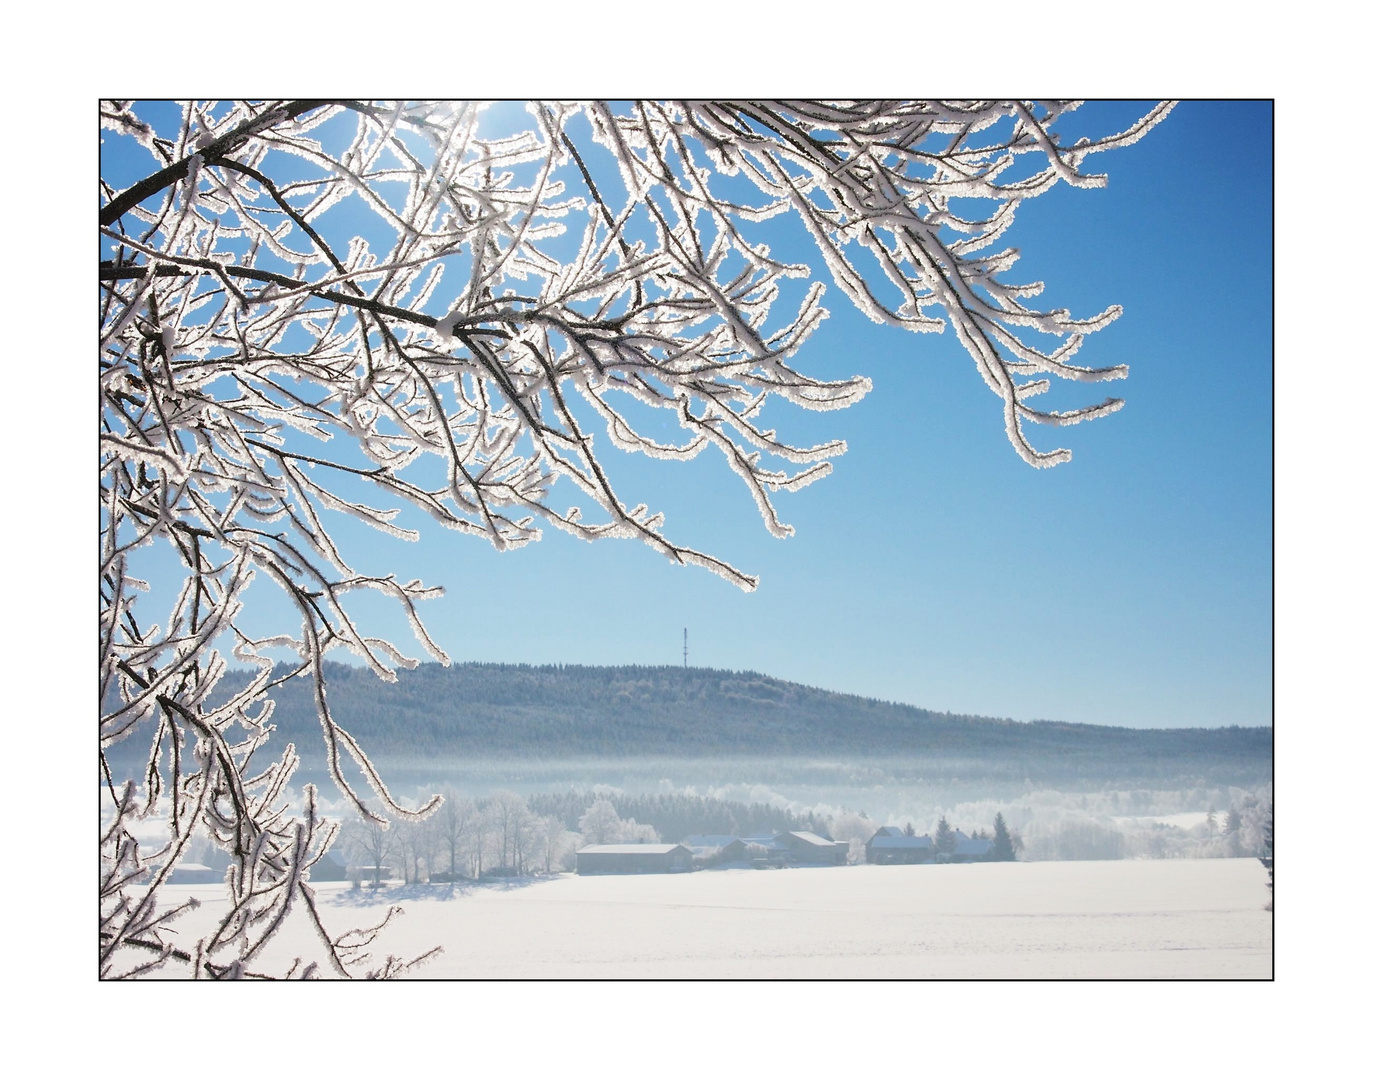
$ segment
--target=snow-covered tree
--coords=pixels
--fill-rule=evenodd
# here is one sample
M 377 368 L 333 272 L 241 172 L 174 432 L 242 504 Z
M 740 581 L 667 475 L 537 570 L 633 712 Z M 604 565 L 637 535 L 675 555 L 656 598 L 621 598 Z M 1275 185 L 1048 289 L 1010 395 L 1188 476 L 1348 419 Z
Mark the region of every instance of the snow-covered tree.
M 847 842 L 849 846 L 848 861 L 852 863 L 860 863 L 866 861 L 866 843 L 876 832 L 879 826 L 863 811 L 855 811 L 841 807 L 831 820 L 829 830 L 830 839 L 840 842 Z
M 612 802 L 603 796 L 597 796 L 591 805 L 578 821 L 578 828 L 586 844 L 616 843 L 622 838 L 623 824 Z
M 623 843 L 660 843 L 661 838 L 656 827 L 649 823 L 639 823 L 631 816 L 621 822 L 619 840 Z
M 434 816 L 419 821 L 409 820 L 393 823 L 392 827 L 396 834 L 396 851 L 402 862 L 400 869 L 407 884 L 420 882 L 423 875 L 436 868 L 439 861 L 437 857 L 443 846 L 440 827 Z
M 371 872 L 374 886 L 380 885 L 383 872 L 389 869 L 388 862 L 401 852 L 397 834 L 387 829 L 387 823 L 370 818 L 360 817 L 349 823 L 346 846 L 352 853 L 354 864 Z
M 555 866 L 560 866 L 564 854 L 567 848 L 569 834 L 561 819 L 555 815 L 537 817 L 535 825 L 535 839 L 538 858 L 542 861 L 544 874 L 551 874 Z
M 469 854 L 478 822 L 479 812 L 474 801 L 450 789 L 443 793 L 443 802 L 435 815 L 436 829 L 439 841 L 447 856 L 448 872 L 453 878 L 466 874 L 469 864 Z
M 1119 399 L 1055 412 L 1029 403 L 1056 379 L 1098 383 L 1127 373 L 1074 362 L 1084 338 L 1115 319 L 1118 307 L 1084 318 L 1031 305 L 1042 284 L 1009 279 L 1017 253 L 1002 242 L 1020 204 L 1056 186 L 1099 187 L 1106 179 L 1085 169 L 1091 155 L 1135 142 L 1167 114 L 1162 104 L 1124 131 L 1065 144 L 1053 128 L 1075 102 L 963 101 L 534 103 L 490 109 L 472 102 L 287 101 L 104 104 L 100 218 L 100 648 L 102 769 L 110 810 L 102 837 L 101 970 L 107 977 L 181 962 L 198 975 L 239 974 L 293 908 L 317 920 L 307 870 L 334 838 L 307 786 L 300 808 L 281 798 L 297 759 L 290 745 L 267 762 L 272 688 L 290 677 L 311 680 L 332 780 L 357 813 L 374 822 L 424 817 L 438 802 L 403 808 L 328 705 L 322 663 L 329 649 L 349 648 L 382 679 L 417 662 L 356 624 L 349 594 L 379 592 L 400 604 L 426 653 L 448 662 L 419 619 L 417 604 L 440 590 L 399 574 L 355 571 L 321 511 L 341 511 L 395 537 L 419 535 L 395 519 L 403 506 L 504 549 L 533 542 L 548 525 L 582 538 L 628 537 L 752 590 L 757 579 L 718 556 L 677 543 L 652 508 L 622 501 L 593 438 L 670 462 L 720 452 L 776 537 L 791 534 L 772 498 L 825 476 L 844 442 L 799 445 L 778 434 L 770 415 L 779 404 L 824 411 L 855 403 L 871 386 L 861 374 L 834 381 L 805 376 L 794 360 L 826 312 L 817 267 L 871 320 L 914 333 L 952 328 L 997 399 L 1013 449 L 1036 467 L 1068 461 L 1068 449 L 1035 449 L 1025 424 L 1070 425 L 1114 412 Z M 193 951 L 174 945 L 159 889 L 201 828 L 234 858 L 228 922 Z M 255 634 L 241 616 L 254 579 L 279 589 L 300 619 L 296 630 Z M 116 777 L 107 751 L 133 737 L 148 747 L 139 778 Z M 182 586 L 139 606 L 144 573 L 172 559 Z M 810 247 L 776 252 L 762 237 L 779 215 L 793 218 Z M 166 844 L 140 848 L 133 822 L 168 810 Z M 229 653 L 258 673 L 241 691 L 216 693 Z M 332 971 L 353 973 L 328 931 Z M 349 761 L 371 794 L 347 777 Z
M 490 863 L 499 859 L 498 868 L 506 872 L 512 871 L 521 872 L 523 868 L 523 858 L 528 841 L 533 818 L 523 797 L 513 791 L 501 790 L 494 793 L 486 802 L 483 811 L 491 825 L 492 851 Z

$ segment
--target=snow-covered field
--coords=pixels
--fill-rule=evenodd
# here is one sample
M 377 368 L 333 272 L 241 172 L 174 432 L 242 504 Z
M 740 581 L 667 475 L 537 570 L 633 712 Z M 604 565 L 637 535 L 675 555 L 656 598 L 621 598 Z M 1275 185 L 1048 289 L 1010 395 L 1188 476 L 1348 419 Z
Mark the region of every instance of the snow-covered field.
M 378 938 L 376 953 L 413 956 L 439 943 L 445 951 L 414 974 L 427 978 L 1271 978 L 1272 924 L 1263 869 L 1254 859 L 1149 860 L 715 871 L 690 874 L 559 878 L 481 887 L 418 886 L 352 891 L 346 884 L 317 886 L 322 912 L 332 930 L 379 921 L 388 903 L 401 903 L 406 913 Z M 206 902 L 182 925 L 181 940 L 225 908 L 206 886 L 167 887 L 168 903 L 195 893 Z M 317 941 L 301 919 L 272 944 L 274 958 L 318 954 Z

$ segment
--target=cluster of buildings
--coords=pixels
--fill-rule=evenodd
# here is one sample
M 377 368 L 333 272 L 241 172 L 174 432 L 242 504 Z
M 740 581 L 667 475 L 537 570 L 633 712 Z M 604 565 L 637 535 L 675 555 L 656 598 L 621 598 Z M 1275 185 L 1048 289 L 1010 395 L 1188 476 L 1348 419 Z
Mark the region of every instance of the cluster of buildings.
M 646 843 L 600 844 L 583 847 L 575 853 L 577 874 L 679 873 L 702 869 L 758 868 L 847 865 L 851 846 L 808 831 L 793 831 L 758 837 L 740 837 L 729 835 L 691 835 L 678 844 Z M 950 851 L 939 852 L 931 836 L 913 834 L 893 825 L 879 828 L 866 843 L 866 862 L 878 865 L 983 861 L 989 857 L 993 841 L 966 836 L 961 830 L 953 830 L 954 845 Z M 172 884 L 222 883 L 229 857 L 216 849 L 206 860 L 211 866 L 195 862 L 180 862 L 169 879 Z M 312 881 L 342 881 L 347 877 L 347 867 L 331 853 L 324 854 L 311 870 Z M 395 873 L 390 867 L 360 868 L 367 876 L 392 877 Z
M 740 837 L 721 835 L 692 835 L 679 844 L 654 844 L 644 843 L 591 845 L 576 851 L 577 874 L 671 872 L 685 872 L 703 868 L 809 866 L 845 865 L 850 846 L 806 831 L 791 831 L 763 837 Z
M 577 874 L 648 873 L 675 873 L 710 868 L 813 866 L 847 865 L 850 846 L 807 831 L 791 831 L 763 837 L 740 837 L 724 835 L 692 835 L 677 844 L 643 843 L 589 845 L 576 852 Z M 959 830 L 954 831 L 955 845 L 951 851 L 938 852 L 930 835 L 915 836 L 891 825 L 879 829 L 866 843 L 866 862 L 881 865 L 932 862 L 969 862 L 986 860 L 991 850 L 991 840 L 968 837 Z
M 201 857 L 206 861 L 182 861 L 177 864 L 168 879 L 168 884 L 214 884 L 223 883 L 231 860 L 228 854 L 216 848 L 208 848 Z M 311 868 L 310 879 L 314 882 L 342 881 L 347 879 L 347 866 L 344 860 L 331 852 L 325 852 Z M 379 871 L 381 877 L 394 877 L 394 869 L 382 866 Z M 373 872 L 371 867 L 361 868 L 369 876 Z
M 914 835 L 894 826 L 879 828 L 866 844 L 866 862 L 883 865 L 934 862 L 973 862 L 986 860 L 991 852 L 992 840 L 969 837 L 957 828 L 953 832 L 954 845 L 951 851 L 939 852 L 933 839 L 927 835 Z

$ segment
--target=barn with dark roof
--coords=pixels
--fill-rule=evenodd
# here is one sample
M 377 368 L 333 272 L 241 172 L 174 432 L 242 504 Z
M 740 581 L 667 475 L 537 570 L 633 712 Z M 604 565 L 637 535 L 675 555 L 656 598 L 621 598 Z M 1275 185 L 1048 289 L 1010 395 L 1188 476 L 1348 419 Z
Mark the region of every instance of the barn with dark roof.
M 871 864 L 885 865 L 922 863 L 932 861 L 935 854 L 932 837 L 925 835 L 908 835 L 900 827 L 888 826 L 879 829 L 866 843 L 866 861 Z
M 829 839 L 807 831 L 794 831 L 778 834 L 773 842 L 786 850 L 787 860 L 792 865 L 845 865 L 847 860 L 850 845 Z

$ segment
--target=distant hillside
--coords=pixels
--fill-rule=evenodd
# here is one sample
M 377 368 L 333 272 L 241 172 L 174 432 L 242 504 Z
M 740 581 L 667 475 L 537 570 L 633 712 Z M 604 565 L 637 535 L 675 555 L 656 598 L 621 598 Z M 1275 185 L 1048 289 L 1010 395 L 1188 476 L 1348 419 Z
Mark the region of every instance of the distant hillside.
M 944 713 L 821 690 L 753 673 L 699 668 L 542 666 L 483 664 L 423 665 L 388 685 L 361 668 L 329 664 L 328 699 L 339 720 L 378 761 L 528 757 L 548 760 L 591 757 L 811 757 L 956 759 L 991 771 L 1028 776 L 1050 769 L 1057 774 L 1175 775 L 1179 773 L 1260 775 L 1271 772 L 1271 728 L 1137 729 L 1049 722 L 1025 722 Z M 274 719 L 281 737 L 295 742 L 308 769 L 318 768 L 320 739 L 307 682 L 299 679 L 278 691 Z

